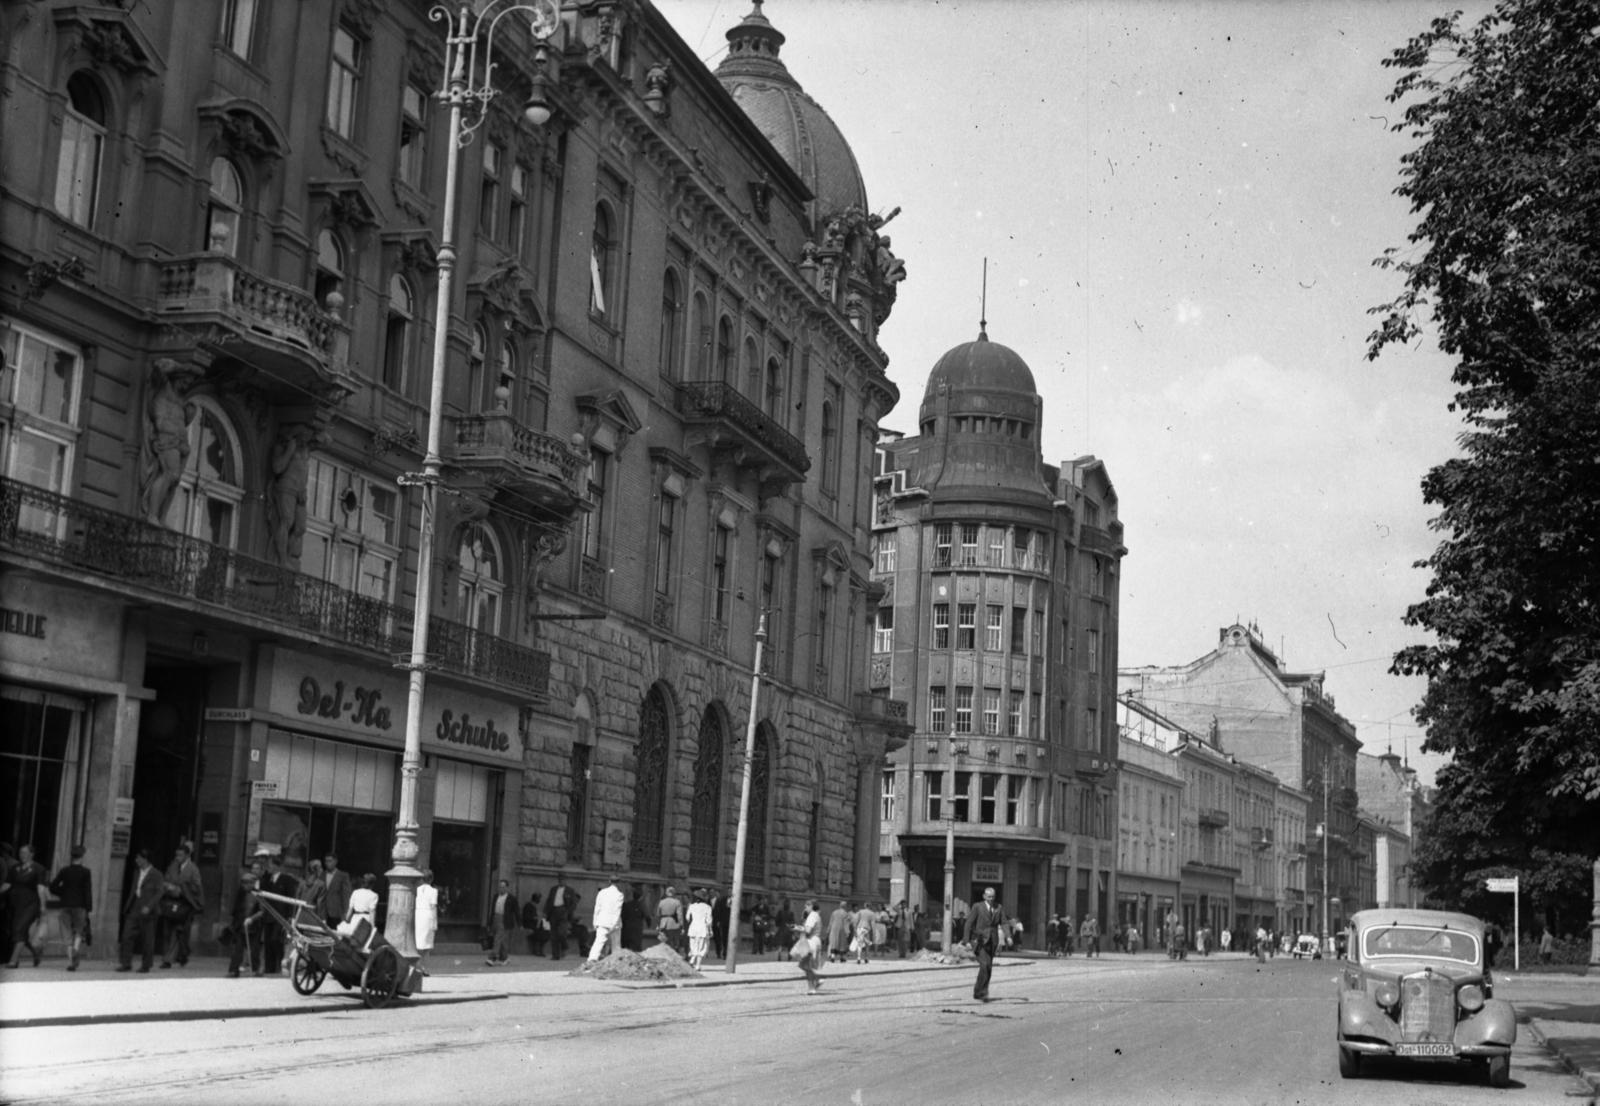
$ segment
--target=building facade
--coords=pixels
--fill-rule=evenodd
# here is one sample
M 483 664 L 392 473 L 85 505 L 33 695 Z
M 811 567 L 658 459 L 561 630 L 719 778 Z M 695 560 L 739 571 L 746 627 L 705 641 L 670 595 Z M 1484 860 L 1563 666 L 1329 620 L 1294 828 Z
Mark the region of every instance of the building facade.
M 1057 466 L 1044 464 L 1040 450 L 1042 404 L 1024 359 L 980 332 L 977 340 L 954 347 L 934 366 L 921 404 L 918 436 L 883 435 L 873 517 L 874 583 L 880 585 L 868 682 L 871 690 L 911 704 L 912 739 L 888 761 L 883 780 L 886 807 L 894 810 L 880 837 L 880 881 L 885 897 L 922 906 L 937 920 L 946 908 L 961 916 L 986 886 L 995 885 L 1006 910 L 1024 921 L 1024 943 L 1040 947 L 1046 913 L 1094 915 L 1106 933 L 1115 904 L 1116 750 L 1113 708 L 1122 530 L 1115 493 L 1102 462 L 1086 457 Z M 945 902 L 946 837 L 953 838 L 955 871 L 951 901 Z
M 5 6 L 8 146 L 44 152 L 1 166 L 0 603 L 17 626 L 0 653 L 0 757 L 6 758 L 10 840 L 31 840 L 52 868 L 80 841 L 98 881 L 96 931 L 114 935 L 122 882 L 140 848 L 163 864 L 181 838 L 195 840 L 213 923 L 243 859 L 265 848 L 295 870 L 331 851 L 354 873 L 388 871 L 398 803 L 411 631 L 421 502 L 417 489 L 436 340 L 444 351 L 445 422 L 418 798 L 422 863 L 434 869 L 446 937 L 476 934 L 498 875 L 525 897 L 562 874 L 588 895 L 604 869 L 644 883 L 729 880 L 758 624 L 766 620 L 746 877 L 753 894 L 876 888 L 879 767 L 906 729 L 901 710 L 864 681 L 874 596 L 866 544 L 876 424 L 899 398 L 875 337 L 904 277 L 842 136 L 779 59 L 783 36 L 756 10 L 735 26 L 713 74 L 648 2 L 566 2 L 546 53 L 514 22 L 496 43 L 497 96 L 462 151 L 455 293 L 436 303 L 447 146 L 442 34 L 422 0 L 226 0 L 203 11 L 172 2 L 97 8 L 46 2 Z M 538 127 L 519 114 L 528 87 L 544 88 L 553 115 Z
M 1164 948 L 1168 937 L 1166 920 L 1181 900 L 1181 857 L 1178 835 L 1184 788 L 1184 773 L 1175 756 L 1163 745 L 1147 739 L 1148 727 L 1124 726 L 1119 716 L 1119 772 L 1121 784 L 1118 808 L 1117 893 L 1116 923 L 1122 931 L 1135 929 L 1144 948 Z
M 1192 732 L 1218 731 L 1226 735 L 1226 749 L 1240 760 L 1267 770 L 1309 797 L 1308 827 L 1327 825 L 1325 881 L 1323 839 L 1316 836 L 1307 855 L 1306 882 L 1310 924 L 1330 932 L 1341 927 L 1358 897 L 1356 760 L 1361 746 L 1352 724 L 1338 712 L 1321 673 L 1287 671 L 1263 640 L 1257 627 L 1236 624 L 1219 630 L 1219 644 L 1213 651 L 1186 665 L 1128 668 L 1119 673 L 1119 694 L 1139 701 Z

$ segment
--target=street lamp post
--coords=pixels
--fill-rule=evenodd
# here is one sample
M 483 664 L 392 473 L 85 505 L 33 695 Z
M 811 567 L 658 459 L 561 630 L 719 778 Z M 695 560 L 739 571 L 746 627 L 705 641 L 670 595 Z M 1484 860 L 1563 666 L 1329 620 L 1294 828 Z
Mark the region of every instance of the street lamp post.
M 953 913 L 955 872 L 954 847 L 954 813 L 946 821 L 946 834 L 944 868 L 944 902 L 942 932 L 942 953 L 948 956 L 951 952 L 953 936 Z
M 422 874 L 418 868 L 417 783 L 421 768 L 420 739 L 428 657 L 429 620 L 433 602 L 432 568 L 438 486 L 441 481 L 442 412 L 453 277 L 456 262 L 455 221 L 461 151 L 484 120 L 489 103 L 494 97 L 492 49 L 502 19 L 514 13 L 526 13 L 536 47 L 534 88 L 523 114 L 533 126 L 543 125 L 551 115 L 542 90 L 545 44 L 559 24 L 559 9 L 552 0 L 505 4 L 502 0 L 479 0 L 450 7 L 440 4 L 430 10 L 430 20 L 447 24 L 444 82 L 437 97 L 450 108 L 446 182 L 437 264 L 438 274 L 426 446 L 422 473 L 403 475 L 398 482 L 422 488 L 412 643 L 409 658 L 395 665 L 409 672 L 405 738 L 399 810 L 392 853 L 385 938 L 411 960 L 417 956 L 414 940 L 415 893 Z
M 758 624 L 751 687 L 751 697 L 747 722 L 740 802 L 730 908 L 730 933 L 725 964 L 725 974 L 736 973 L 739 932 L 739 924 L 749 823 L 749 809 L 757 720 L 757 708 L 764 647 L 766 639 L 766 613 L 762 612 Z

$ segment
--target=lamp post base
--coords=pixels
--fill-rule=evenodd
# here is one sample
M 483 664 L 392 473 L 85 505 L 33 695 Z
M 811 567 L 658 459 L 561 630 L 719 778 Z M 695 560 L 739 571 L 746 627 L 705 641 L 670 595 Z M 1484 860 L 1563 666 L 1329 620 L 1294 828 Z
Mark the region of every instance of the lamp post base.
M 410 963 L 416 963 L 419 957 L 415 942 L 415 920 L 416 890 L 422 879 L 422 872 L 409 862 L 400 861 L 384 874 L 388 882 L 388 903 L 384 937 Z

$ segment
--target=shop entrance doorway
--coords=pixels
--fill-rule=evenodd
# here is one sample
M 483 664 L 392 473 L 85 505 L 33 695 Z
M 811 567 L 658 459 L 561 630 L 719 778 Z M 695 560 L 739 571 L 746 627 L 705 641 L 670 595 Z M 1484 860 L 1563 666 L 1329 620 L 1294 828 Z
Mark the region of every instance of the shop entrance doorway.
M 148 848 L 153 865 L 164 871 L 181 839 L 196 837 L 195 812 L 198 783 L 204 766 L 200 739 L 210 673 L 204 666 L 164 663 L 152 657 L 145 670 L 144 685 L 155 692 L 155 699 L 142 703 L 132 787 L 133 815 L 127 839 L 123 886 L 130 886 L 138 851 Z

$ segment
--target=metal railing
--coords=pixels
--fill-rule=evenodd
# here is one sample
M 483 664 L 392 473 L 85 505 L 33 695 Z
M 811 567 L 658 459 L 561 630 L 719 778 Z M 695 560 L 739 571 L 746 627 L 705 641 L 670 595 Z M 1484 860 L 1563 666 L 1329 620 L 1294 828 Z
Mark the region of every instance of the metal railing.
M 733 423 L 778 457 L 782 462 L 799 473 L 807 473 L 811 464 L 803 443 L 785 430 L 772 418 L 730 384 L 719 382 L 690 382 L 677 385 L 675 404 L 677 412 L 685 418 L 718 418 Z
M 319 635 L 390 658 L 410 653 L 412 611 L 215 544 L 13 480 L 0 478 L 0 547 L 171 596 L 261 618 L 295 630 Z M 497 683 L 540 698 L 548 693 L 550 655 L 435 616 L 430 619 L 430 653 L 439 669 Z

